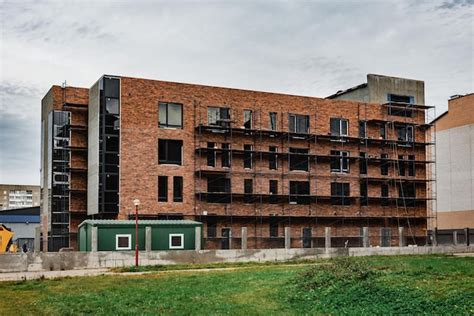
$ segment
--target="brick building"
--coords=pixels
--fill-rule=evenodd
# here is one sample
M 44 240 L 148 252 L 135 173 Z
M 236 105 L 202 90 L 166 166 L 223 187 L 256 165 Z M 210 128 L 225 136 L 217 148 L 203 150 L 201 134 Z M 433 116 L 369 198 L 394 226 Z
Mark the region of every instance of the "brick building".
M 324 245 L 324 229 L 331 226 L 334 246 L 361 246 L 362 227 L 369 227 L 370 245 L 398 245 L 400 227 L 404 227 L 406 243 L 426 243 L 429 195 L 427 191 L 427 148 L 432 144 L 427 134 L 426 111 L 431 107 L 404 102 L 370 103 L 327 99 L 123 77 L 104 76 L 89 89 L 53 86 L 43 100 L 43 142 L 44 158 L 52 151 L 60 156 L 59 167 L 67 182 L 55 192 L 55 159 L 43 159 L 42 176 L 53 192 L 43 185 L 43 232 L 50 240 L 50 250 L 76 245 L 77 225 L 85 218 L 134 218 L 134 199 L 140 199 L 139 217 L 150 219 L 191 219 L 203 222 L 206 248 L 240 248 L 241 227 L 247 227 L 249 248 L 284 247 L 284 227 L 290 227 L 292 247 L 318 247 Z M 51 119 L 57 116 L 65 139 L 64 160 L 48 132 L 57 130 Z M 60 232 L 57 243 L 51 243 L 56 232 Z M 63 214 L 62 222 L 57 222 L 57 214 Z

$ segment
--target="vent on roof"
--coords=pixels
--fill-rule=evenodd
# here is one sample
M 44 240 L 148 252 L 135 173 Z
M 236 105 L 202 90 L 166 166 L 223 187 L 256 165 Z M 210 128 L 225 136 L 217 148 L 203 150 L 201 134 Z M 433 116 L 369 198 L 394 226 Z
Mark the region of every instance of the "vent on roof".
M 463 95 L 456 94 L 449 97 L 451 98 L 448 100 L 451 100 L 459 98 L 463 96 Z

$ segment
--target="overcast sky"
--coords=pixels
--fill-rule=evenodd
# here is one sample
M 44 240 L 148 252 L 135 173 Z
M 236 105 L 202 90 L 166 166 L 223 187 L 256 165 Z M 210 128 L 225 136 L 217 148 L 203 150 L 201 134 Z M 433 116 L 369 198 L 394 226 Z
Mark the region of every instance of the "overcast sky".
M 109 74 L 324 97 L 337 91 L 365 82 L 367 72 L 425 80 L 426 102 L 437 106 L 438 115 L 447 109 L 449 95 L 473 92 L 473 32 L 474 0 L 408 1 L 214 1 L 187 2 L 181 1 L 19 1 L 0 1 L 1 19 L 0 112 L 0 183 L 40 184 L 40 101 L 51 85 L 67 81 L 67 85 L 89 87 L 103 74 Z

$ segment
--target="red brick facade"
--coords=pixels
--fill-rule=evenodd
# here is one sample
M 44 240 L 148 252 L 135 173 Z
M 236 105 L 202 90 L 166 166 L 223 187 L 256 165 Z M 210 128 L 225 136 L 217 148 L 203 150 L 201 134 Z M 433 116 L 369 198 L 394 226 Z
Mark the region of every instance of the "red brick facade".
M 349 239 L 349 246 L 360 246 L 361 227 L 369 227 L 371 245 L 381 245 L 381 227 L 391 228 L 391 245 L 398 245 L 398 226 L 406 227 L 407 243 L 425 243 L 427 217 L 426 164 L 424 110 L 414 110 L 414 117 L 408 118 L 388 115 L 387 107 L 382 105 L 205 86 L 121 77 L 120 123 L 120 210 L 117 219 L 124 219 L 134 212 L 133 199 L 141 199 L 140 214 L 154 216 L 180 213 L 187 219 L 194 219 L 205 222 L 203 236 L 207 237 L 207 223 L 213 220 L 217 229 L 216 237 L 207 239 L 205 246 L 209 248 L 221 248 L 221 228 L 231 228 L 232 248 L 240 247 L 241 227 L 248 227 L 248 248 L 283 247 L 284 227 L 291 227 L 292 247 L 302 247 L 302 228 L 312 228 L 312 247 L 324 246 L 324 227 L 332 227 L 333 244 L 341 246 Z M 386 142 L 380 139 L 380 122 L 393 121 L 415 123 L 415 145 L 407 148 L 394 142 Z M 416 183 L 416 207 L 382 206 L 380 201 L 381 183 L 389 183 L 389 197 L 396 198 L 399 194 L 395 183 L 406 180 Z M 221 174 L 231 179 L 232 203 L 211 203 L 200 200 L 207 194 L 207 174 Z M 160 129 L 158 122 L 158 102 L 172 102 L 183 104 L 183 129 Z M 183 141 L 182 166 L 158 164 L 158 139 L 174 139 Z M 395 161 L 399 155 L 416 155 L 416 177 L 399 177 L 397 163 L 390 163 L 388 176 L 381 176 L 380 157 L 382 152 Z M 218 133 L 207 130 L 207 110 L 209 106 L 230 108 L 232 130 Z M 308 205 L 292 205 L 288 202 L 289 181 L 309 181 L 311 201 Z M 206 148 L 208 142 L 214 142 L 219 150 L 222 143 L 229 143 L 233 152 L 230 169 L 221 167 L 221 151 L 216 151 L 216 167 L 207 167 Z M 309 149 L 309 171 L 289 171 L 288 156 L 289 148 Z M 288 113 L 309 115 L 309 135 L 300 138 L 288 133 Z M 331 205 L 331 182 L 350 182 L 350 205 Z M 330 173 L 331 150 L 349 151 L 349 173 Z M 86 188 L 87 174 L 78 170 L 84 168 L 88 157 L 77 154 L 72 160 L 72 165 L 77 169 L 77 176 L 71 177 L 71 187 L 81 189 Z M 348 137 L 343 141 L 329 140 L 331 117 L 348 119 Z M 168 176 L 168 202 L 158 202 L 158 176 Z M 183 202 L 173 202 L 173 176 L 183 176 Z M 278 180 L 278 195 L 284 198 L 276 204 L 268 204 L 269 180 Z M 242 198 L 244 191 L 244 179 L 252 179 L 255 203 L 246 203 Z M 269 170 L 268 146 L 277 146 L 279 154 L 277 170 Z M 253 146 L 253 169 L 243 168 L 243 151 L 246 144 Z M 368 182 L 369 206 L 360 206 L 360 181 Z M 359 152 L 366 152 L 368 156 L 368 175 L 359 175 Z M 253 123 L 252 130 L 245 132 L 243 128 L 243 110 L 252 110 Z M 359 121 L 367 121 L 367 136 L 371 141 L 364 142 L 359 139 Z M 82 211 L 86 201 L 71 198 L 71 213 Z M 277 131 L 269 133 L 269 112 L 277 112 Z M 87 141 L 79 131 L 72 136 L 73 146 L 83 147 Z M 278 237 L 270 237 L 270 220 L 278 222 Z M 87 121 L 80 111 L 72 117 L 82 127 Z M 387 139 L 396 139 L 397 135 L 391 124 L 387 124 Z M 71 232 L 77 231 L 77 222 L 71 220 Z

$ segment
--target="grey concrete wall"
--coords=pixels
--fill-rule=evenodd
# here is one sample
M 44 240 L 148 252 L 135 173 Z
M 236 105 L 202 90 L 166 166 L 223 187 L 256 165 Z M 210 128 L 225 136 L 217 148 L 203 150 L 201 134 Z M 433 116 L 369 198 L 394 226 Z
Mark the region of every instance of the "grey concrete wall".
M 15 240 L 19 238 L 35 238 L 35 231 L 36 227 L 40 227 L 40 223 L 4 223 L 8 228 L 12 230 L 15 234 L 12 239 Z
M 437 183 L 437 202 L 438 212 L 463 211 L 474 210 L 474 158 L 474 124 L 472 124 L 441 131 L 436 133 Z
M 353 101 L 370 102 L 369 95 L 369 90 L 367 86 L 366 87 L 360 88 L 357 89 L 343 94 L 334 98 L 334 99 L 347 100 Z
M 369 102 L 374 103 L 383 103 L 387 102 L 387 93 L 409 96 L 413 96 L 415 99 L 415 104 L 425 104 L 424 89 L 424 82 L 419 80 L 406 79 L 372 74 L 367 74 L 367 80 L 369 91 Z
M 99 79 L 90 89 L 89 94 L 88 127 L 88 170 L 87 193 L 87 212 L 89 216 L 98 213 L 99 171 L 99 122 L 100 100 Z
M 436 247 L 383 247 L 377 248 L 308 248 L 288 249 L 206 250 L 161 251 L 139 252 L 139 265 L 200 264 L 222 262 L 264 262 L 298 260 L 307 260 L 340 256 L 400 255 L 431 254 L 440 253 L 449 254 L 474 252 L 474 246 L 440 246 Z M 0 254 L 0 272 L 15 272 L 84 269 L 121 267 L 134 265 L 134 250 L 124 252 L 77 252 L 51 253 L 30 253 Z

